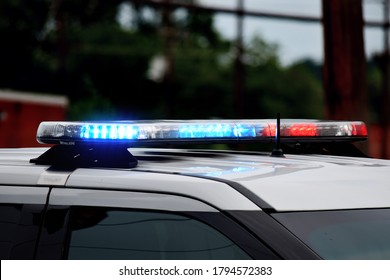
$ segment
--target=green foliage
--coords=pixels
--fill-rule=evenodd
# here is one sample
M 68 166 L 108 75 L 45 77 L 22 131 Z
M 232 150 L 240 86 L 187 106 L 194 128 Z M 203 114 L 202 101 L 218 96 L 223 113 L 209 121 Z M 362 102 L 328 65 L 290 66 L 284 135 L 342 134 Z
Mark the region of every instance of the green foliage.
M 29 1 L 17 0 L 4 0 L 0 2 L 0 36 L 1 40 L 0 49 L 0 59 L 1 63 L 0 72 L 0 87 L 18 88 L 28 90 L 27 84 L 32 81 L 30 74 L 33 71 L 34 63 L 32 58 L 34 50 L 37 46 L 40 34 L 45 24 L 49 9 L 46 1 L 33 0 Z
M 69 120 L 78 120 L 76 121 L 85 120 L 115 120 L 117 117 L 116 112 L 111 103 L 108 99 L 103 97 L 99 95 L 89 79 L 85 76 L 85 87 L 89 89 L 90 95 L 87 99 L 81 99 L 77 101 L 74 101 L 68 112 L 69 116 Z
M 180 8 L 172 12 L 169 22 L 165 22 L 160 10 L 153 6 L 135 5 L 132 1 L 76 0 L 49 1 L 41 0 L 22 1 L 18 0 L 2 0 L 0 4 L 0 35 L 5 39 L 0 46 L 0 58 L 2 62 L 0 86 L 23 90 L 57 93 L 69 96 L 71 103 L 69 111 L 69 119 L 92 119 L 111 118 L 125 119 L 182 118 L 236 118 L 234 94 L 234 65 L 235 59 L 234 42 L 222 38 L 213 25 L 214 14 L 187 12 Z M 300 117 L 311 118 L 322 117 L 323 106 L 321 82 L 318 73 L 320 66 L 310 62 L 300 62 L 287 67 L 281 65 L 278 59 L 278 46 L 267 42 L 257 35 L 245 49 L 244 61 L 245 79 L 245 89 L 243 93 L 244 113 L 247 118 L 275 117 L 276 112 L 281 112 L 283 117 Z M 149 77 L 151 61 L 157 56 L 165 57 L 169 70 L 157 81 Z M 118 23 L 118 11 L 124 5 L 131 10 L 131 24 L 125 26 Z
M 315 75 L 311 69 L 320 67 L 311 62 L 298 62 L 290 66 L 286 67 L 281 66 L 277 54 L 277 46 L 268 44 L 258 37 L 255 37 L 247 51 L 249 55 L 247 58 L 246 75 L 246 82 L 247 86 L 244 98 L 246 117 L 251 118 L 274 118 L 277 112 L 281 113 L 282 117 L 287 118 L 323 118 L 323 107 L 322 86 L 321 82 Z
M 186 51 L 182 50 L 182 52 L 177 52 L 175 68 L 177 71 L 175 76 L 177 87 L 177 92 L 176 104 L 178 104 L 178 112 L 175 113 L 181 118 L 192 118 L 227 117 L 231 116 L 232 100 L 231 88 L 233 84 L 228 82 L 231 81 L 231 73 L 219 64 L 217 58 L 217 54 L 211 50 Z

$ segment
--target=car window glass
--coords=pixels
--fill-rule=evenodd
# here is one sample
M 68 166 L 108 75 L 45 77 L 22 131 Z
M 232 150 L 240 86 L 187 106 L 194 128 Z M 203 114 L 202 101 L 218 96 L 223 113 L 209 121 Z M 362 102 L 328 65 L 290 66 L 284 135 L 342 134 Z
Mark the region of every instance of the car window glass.
M 9 203 L 5 204 L 0 204 L 0 259 L 34 259 L 35 248 L 39 233 L 39 227 L 42 220 L 44 205 L 36 204 L 12 204 Z
M 224 235 L 212 227 L 189 217 L 168 212 L 136 211 L 100 208 L 96 207 L 80 207 L 72 210 L 71 227 L 68 252 L 68 259 L 250 259 L 247 254 Z
M 8 259 L 10 255 L 12 249 L 14 245 L 14 238 L 16 234 L 21 216 L 22 205 L 16 205 L 6 204 L 4 205 L 0 205 L 0 259 Z
M 324 259 L 390 259 L 390 209 L 364 209 L 360 210 L 347 210 L 327 211 L 307 212 L 285 213 L 276 213 L 272 215 L 282 223 L 315 251 Z

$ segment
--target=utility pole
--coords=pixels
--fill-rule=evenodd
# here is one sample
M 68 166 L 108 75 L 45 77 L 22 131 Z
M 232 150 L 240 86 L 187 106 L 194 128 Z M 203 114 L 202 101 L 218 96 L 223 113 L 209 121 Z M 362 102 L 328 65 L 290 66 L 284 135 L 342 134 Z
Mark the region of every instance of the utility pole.
M 174 32 L 175 34 L 174 27 L 172 20 L 172 7 L 169 5 L 171 1 L 169 0 L 163 0 L 168 6 L 163 7 L 162 12 L 163 33 L 162 35 L 164 39 L 164 49 L 165 69 L 163 78 L 164 92 L 166 99 L 166 114 L 167 118 L 174 118 L 176 113 L 175 106 L 175 100 L 176 98 L 173 83 L 174 85 Z
M 384 37 L 384 49 L 383 54 L 380 60 L 380 64 L 382 72 L 382 88 L 380 117 L 381 133 L 382 134 L 381 141 L 381 158 L 388 158 L 389 154 L 388 147 L 388 142 L 389 119 L 389 109 L 390 104 L 389 100 L 390 88 L 390 83 L 389 79 L 390 71 L 389 67 L 390 59 L 389 34 L 389 24 L 390 20 L 389 9 L 389 0 L 383 0 L 384 10 L 384 23 L 383 27 Z
M 243 118 L 244 90 L 245 92 L 245 70 L 243 62 L 244 45 L 243 38 L 243 24 L 244 18 L 243 13 L 244 5 L 243 0 L 238 0 L 237 11 L 238 11 L 237 16 L 237 31 L 236 48 L 236 52 L 234 74 L 234 102 L 236 118 Z
M 364 25 L 362 6 L 362 0 L 322 0 L 323 25 L 324 35 L 324 69 L 323 76 L 325 93 L 326 109 L 326 115 L 328 119 L 338 119 L 343 120 L 350 119 L 368 121 L 367 91 L 366 72 L 366 63 L 364 45 L 363 29 Z
M 66 64 L 67 53 L 66 32 L 66 25 L 64 16 L 63 5 L 63 0 L 56 0 L 51 3 L 50 10 L 55 20 L 56 25 L 57 45 L 58 70 L 58 72 L 61 76 L 65 72 Z

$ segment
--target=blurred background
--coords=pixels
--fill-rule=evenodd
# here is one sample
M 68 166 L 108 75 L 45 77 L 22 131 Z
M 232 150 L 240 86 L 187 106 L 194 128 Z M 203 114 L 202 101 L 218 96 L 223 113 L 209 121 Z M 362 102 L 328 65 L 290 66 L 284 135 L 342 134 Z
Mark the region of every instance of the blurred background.
M 283 118 L 309 118 L 365 121 L 369 130 L 369 141 L 365 149 L 371 157 L 390 158 L 389 123 L 389 0 L 118 0 L 0 0 L 0 147 L 37 146 L 35 135 L 38 124 L 45 120 L 105 120 L 239 118 L 274 118 L 278 111 Z

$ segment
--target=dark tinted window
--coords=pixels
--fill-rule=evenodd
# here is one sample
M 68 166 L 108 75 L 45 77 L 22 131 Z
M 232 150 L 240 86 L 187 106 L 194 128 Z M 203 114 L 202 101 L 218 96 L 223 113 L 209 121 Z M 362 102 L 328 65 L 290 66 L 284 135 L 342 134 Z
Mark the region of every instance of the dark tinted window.
M 34 252 L 39 232 L 39 228 L 42 218 L 43 205 L 33 205 L 11 204 L 2 204 L 0 207 L 0 259 L 30 259 L 34 258 Z
M 15 241 L 14 238 L 15 238 L 21 216 L 22 205 L 0 205 L 0 259 L 6 259 L 10 258 L 10 254 L 12 250 Z
M 279 213 L 272 215 L 295 234 L 323 258 L 328 259 L 390 259 L 390 209 L 367 209 L 365 210 L 322 211 L 315 212 Z
M 71 228 L 68 253 L 68 259 L 250 259 L 248 255 L 223 234 L 207 224 L 187 216 L 164 212 L 135 211 L 82 207 L 73 210 L 71 216 Z

